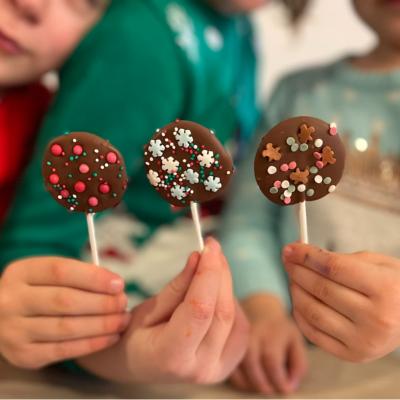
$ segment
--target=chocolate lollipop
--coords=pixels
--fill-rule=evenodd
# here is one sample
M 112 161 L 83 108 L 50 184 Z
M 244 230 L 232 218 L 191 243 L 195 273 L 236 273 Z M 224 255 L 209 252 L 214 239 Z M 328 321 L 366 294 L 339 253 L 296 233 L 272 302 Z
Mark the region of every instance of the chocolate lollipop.
M 209 201 L 223 192 L 231 179 L 234 170 L 232 159 L 212 131 L 194 122 L 181 120 L 177 120 L 161 129 L 158 129 L 150 141 L 145 147 L 145 163 L 148 178 L 150 183 L 166 201 L 175 206 L 182 207 L 190 205 L 201 249 L 203 248 L 203 243 L 198 213 L 197 203 Z
M 319 119 L 305 116 L 301 116 L 282 121 L 274 127 L 263 137 L 256 154 L 254 164 L 255 175 L 257 183 L 261 190 L 268 199 L 277 204 L 282 205 L 300 204 L 299 212 L 301 240 L 308 243 L 308 238 L 305 202 L 317 200 L 334 191 L 342 176 L 345 162 L 345 149 L 337 133 L 337 128 L 335 123 L 329 124 Z
M 127 186 L 127 178 L 125 165 L 122 155 L 109 142 L 93 134 L 84 132 L 73 132 L 57 137 L 49 143 L 46 149 L 43 160 L 42 171 L 46 188 L 55 200 L 70 211 L 74 211 L 86 213 L 89 230 L 90 241 L 94 264 L 99 264 L 94 231 L 93 217 L 95 213 L 114 207 L 120 203 Z

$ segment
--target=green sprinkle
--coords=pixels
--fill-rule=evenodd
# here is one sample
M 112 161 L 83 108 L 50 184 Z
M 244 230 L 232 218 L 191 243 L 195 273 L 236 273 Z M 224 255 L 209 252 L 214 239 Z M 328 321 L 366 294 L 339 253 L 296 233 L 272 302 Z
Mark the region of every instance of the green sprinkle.
M 291 193 L 295 192 L 296 188 L 294 185 L 290 185 L 287 190 Z
M 312 174 L 316 174 L 318 172 L 318 168 L 314 166 L 313 165 L 310 169 L 310 171 Z
M 218 159 L 220 158 L 220 154 L 217 153 L 215 156 L 215 159 L 219 160 Z
M 48 161 L 45 163 L 49 166 L 50 166 L 53 164 L 49 161 Z
M 296 143 L 291 146 L 291 151 L 294 152 L 298 151 L 299 147 L 300 146 Z
M 69 159 L 71 161 L 75 160 L 74 159 L 74 156 L 70 156 Z
M 307 151 L 309 147 L 306 143 L 304 143 L 300 145 L 300 151 L 303 152 Z
M 124 169 L 124 167 L 122 165 L 119 169 L 121 170 L 119 171 L 123 171 Z M 180 166 L 179 168 L 181 168 Z
M 286 143 L 290 146 L 294 145 L 296 142 L 295 138 L 291 137 L 288 137 L 286 141 Z
M 271 194 L 277 194 L 279 190 L 277 190 L 279 189 L 275 187 L 271 187 L 269 191 L 270 191 Z
M 93 172 L 92 175 L 93 177 L 97 177 L 98 175 L 98 173 L 97 172 Z
M 91 208 L 88 209 L 89 213 L 93 213 L 93 209 Z
M 87 156 L 87 153 L 85 151 L 81 154 L 84 156 Z
M 328 177 L 327 177 L 323 180 L 324 184 L 330 184 L 332 182 L 332 178 Z
M 307 196 L 310 197 L 314 195 L 315 193 L 316 192 L 312 189 L 308 189 L 306 193 Z
M 69 177 L 67 178 L 73 178 L 73 176 L 70 172 L 67 176 Z

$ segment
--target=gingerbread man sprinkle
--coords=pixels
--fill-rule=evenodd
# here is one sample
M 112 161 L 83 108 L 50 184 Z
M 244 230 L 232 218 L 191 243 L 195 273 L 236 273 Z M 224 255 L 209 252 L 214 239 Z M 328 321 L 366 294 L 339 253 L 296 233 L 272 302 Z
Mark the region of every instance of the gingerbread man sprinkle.
M 275 149 L 272 143 L 268 143 L 266 146 L 265 150 L 263 150 L 262 155 L 264 158 L 268 157 L 269 161 L 278 161 L 280 160 L 282 155 L 280 153 L 280 147 L 276 147 Z

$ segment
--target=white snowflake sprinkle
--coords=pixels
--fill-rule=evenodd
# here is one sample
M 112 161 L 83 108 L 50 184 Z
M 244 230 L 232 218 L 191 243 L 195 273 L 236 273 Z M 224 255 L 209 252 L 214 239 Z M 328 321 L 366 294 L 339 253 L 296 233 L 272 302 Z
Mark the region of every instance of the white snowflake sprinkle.
M 184 178 L 191 184 L 195 184 L 199 182 L 199 173 L 196 172 L 192 169 L 188 169 L 184 174 Z
M 175 185 L 171 190 L 171 195 L 179 200 L 182 200 L 185 196 L 186 198 L 187 193 L 185 192 L 185 188 L 179 185 Z
M 178 142 L 178 145 L 185 148 L 188 148 L 193 141 L 193 138 L 190 130 L 186 130 L 181 128 L 176 135 L 176 138 Z
M 148 172 L 147 177 L 150 182 L 152 186 L 157 187 L 161 181 L 161 179 L 156 171 L 150 170 L 149 169 L 149 174 Z
M 149 145 L 148 150 L 152 152 L 153 157 L 160 157 L 162 156 L 165 149 L 165 147 L 160 139 L 155 139 L 157 140 L 151 140 Z
M 220 188 L 221 190 L 222 186 L 220 178 L 218 177 L 209 176 L 205 182 L 204 183 L 205 189 L 208 191 L 217 192 Z
M 169 173 L 173 173 L 177 171 L 179 165 L 179 161 L 176 160 L 172 157 L 168 157 L 167 159 L 163 158 L 162 161 L 162 168 L 163 170 L 168 172 Z
M 204 167 L 210 168 L 211 166 L 215 161 L 214 157 L 214 153 L 211 151 L 204 150 L 203 149 L 202 154 L 198 155 L 197 159 L 200 161 L 200 165 Z

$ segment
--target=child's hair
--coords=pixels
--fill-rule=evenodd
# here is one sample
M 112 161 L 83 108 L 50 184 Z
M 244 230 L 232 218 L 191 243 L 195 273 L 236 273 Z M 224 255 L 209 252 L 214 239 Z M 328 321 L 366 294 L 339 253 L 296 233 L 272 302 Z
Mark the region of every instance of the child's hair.
M 286 8 L 288 12 L 290 20 L 293 24 L 295 24 L 300 21 L 301 18 L 304 14 L 306 10 L 310 3 L 310 1 L 308 0 L 280 0 L 281 2 Z

